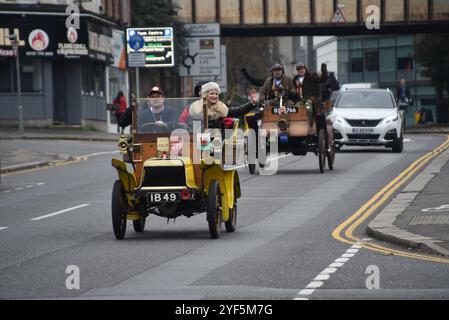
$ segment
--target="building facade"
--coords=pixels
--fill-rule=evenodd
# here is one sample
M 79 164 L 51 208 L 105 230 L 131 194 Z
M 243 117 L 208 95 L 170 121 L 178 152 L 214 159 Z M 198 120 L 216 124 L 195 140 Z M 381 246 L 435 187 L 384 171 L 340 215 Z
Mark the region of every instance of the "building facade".
M 39 1 L 34 4 L 29 1 L 0 1 L 0 106 L 2 110 L 0 117 L 0 125 L 18 125 L 18 103 L 16 61 L 8 35 L 15 34 L 19 41 L 20 76 L 21 80 L 24 121 L 25 126 L 46 127 L 57 125 L 74 125 L 112 131 L 115 126 L 111 123 L 113 118 L 106 110 L 105 105 L 111 101 L 118 91 L 127 91 L 128 76 L 126 69 L 123 29 L 131 17 L 123 13 L 123 3 L 130 1 L 123 1 L 121 11 L 109 17 L 104 13 L 114 1 L 101 1 L 81 2 L 79 25 L 69 27 L 67 23 L 69 16 L 66 12 L 67 6 L 78 1 L 66 1 L 62 6 L 60 1 Z
M 400 79 L 405 79 L 414 99 L 414 104 L 408 108 L 407 124 L 415 124 L 415 111 L 430 110 L 426 114 L 432 116 L 426 120 L 430 122 L 437 122 L 437 97 L 435 87 L 431 85 L 431 80 L 426 74 L 426 68 L 422 67 L 414 58 L 414 49 L 415 35 L 384 35 L 382 36 L 319 37 L 314 40 L 317 59 L 317 64 L 326 63 L 330 65 L 330 70 L 335 71 L 341 84 L 366 82 L 378 84 L 382 88 L 389 88 L 395 93 Z

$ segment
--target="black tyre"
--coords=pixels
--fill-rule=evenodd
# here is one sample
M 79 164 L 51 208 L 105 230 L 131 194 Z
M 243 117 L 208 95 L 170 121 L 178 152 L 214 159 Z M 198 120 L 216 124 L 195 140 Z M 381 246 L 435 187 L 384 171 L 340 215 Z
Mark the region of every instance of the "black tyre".
M 221 215 L 222 209 L 222 198 L 220 189 L 218 181 L 212 180 L 209 186 L 207 200 L 207 219 L 209 227 L 209 230 L 211 238 L 215 239 L 219 238 L 221 231 L 222 219 Z
M 251 175 L 254 175 L 256 170 L 256 165 L 254 164 L 248 164 L 249 171 Z
M 258 157 L 259 167 L 263 169 L 267 164 L 267 160 L 269 155 L 269 151 L 267 147 L 267 140 L 266 138 L 262 138 L 259 140 Z
M 133 226 L 136 233 L 140 233 L 144 231 L 145 228 L 146 218 L 141 216 L 139 220 L 133 220 Z
M 334 146 L 331 146 L 330 149 L 331 150 L 327 152 L 327 157 L 329 169 L 330 170 L 332 171 L 334 169 L 335 155 L 336 151 Z
M 252 150 L 254 149 L 253 147 L 256 143 L 253 136 L 249 135 L 246 139 L 246 148 L 245 153 L 246 151 L 246 157 L 248 165 L 248 168 L 251 175 L 254 175 L 256 171 L 256 150 Z
M 235 232 L 237 225 L 237 212 L 238 214 L 237 205 L 237 199 L 234 193 L 234 205 L 233 209 L 230 209 L 229 215 L 230 215 L 229 219 L 225 224 L 226 231 L 230 233 Z
M 395 140 L 392 146 L 392 151 L 395 153 L 402 153 L 403 149 L 403 134 L 401 134 L 400 138 Z
M 326 152 L 327 154 L 326 145 L 326 140 L 325 131 L 326 130 L 322 129 L 319 131 L 318 138 L 318 152 L 319 164 L 319 168 L 321 173 L 324 173 L 325 168 L 326 164 Z
M 117 240 L 121 240 L 125 237 L 127 222 L 127 210 L 126 197 L 124 189 L 121 182 L 118 179 L 114 184 L 113 188 L 112 197 L 112 221 L 114 234 Z

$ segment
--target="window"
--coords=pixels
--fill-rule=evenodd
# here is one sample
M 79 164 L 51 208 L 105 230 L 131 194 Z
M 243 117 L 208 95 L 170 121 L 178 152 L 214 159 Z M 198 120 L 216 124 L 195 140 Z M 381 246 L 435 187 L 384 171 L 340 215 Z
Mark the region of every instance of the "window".
M 43 82 L 42 59 L 36 59 L 22 58 L 20 62 L 21 82 L 21 91 L 30 93 L 43 91 Z M 15 59 L 0 59 L 0 73 L 2 76 L 0 79 L 0 92 L 17 92 L 17 80 L 16 63 Z
M 398 70 L 410 71 L 414 70 L 414 66 L 413 59 L 409 57 L 401 57 L 403 58 L 398 58 Z
M 373 72 L 379 71 L 379 52 L 377 51 L 366 51 L 365 54 L 366 71 Z
M 82 87 L 85 94 L 90 95 L 104 97 L 105 93 L 105 65 L 97 61 L 87 60 L 87 59 L 82 62 Z
M 12 92 L 14 87 L 13 80 L 14 77 L 13 72 L 13 60 L 4 58 L 0 58 L 0 92 L 6 93 L 11 92 Z
M 351 71 L 352 73 L 359 72 L 363 72 L 363 58 L 352 58 L 351 61 Z

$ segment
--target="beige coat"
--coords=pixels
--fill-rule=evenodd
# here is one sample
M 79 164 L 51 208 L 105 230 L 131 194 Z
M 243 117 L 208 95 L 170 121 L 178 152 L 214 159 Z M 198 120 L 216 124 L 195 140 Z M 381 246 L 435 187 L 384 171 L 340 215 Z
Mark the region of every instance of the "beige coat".
M 212 105 L 208 102 L 208 109 L 209 119 L 212 120 L 216 120 L 218 119 L 227 117 L 229 109 L 228 108 L 223 102 L 219 101 L 218 102 Z M 190 115 L 193 120 L 199 120 L 203 119 L 203 100 L 198 100 L 191 104 L 189 111 Z

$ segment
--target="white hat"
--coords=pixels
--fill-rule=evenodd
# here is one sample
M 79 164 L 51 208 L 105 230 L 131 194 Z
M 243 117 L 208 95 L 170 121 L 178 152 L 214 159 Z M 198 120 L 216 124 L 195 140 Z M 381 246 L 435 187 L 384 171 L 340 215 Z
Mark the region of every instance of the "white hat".
M 204 96 L 210 91 L 213 90 L 219 91 L 218 92 L 219 95 L 221 92 L 220 88 L 218 84 L 214 82 L 210 82 L 205 84 L 201 87 L 201 95 Z

